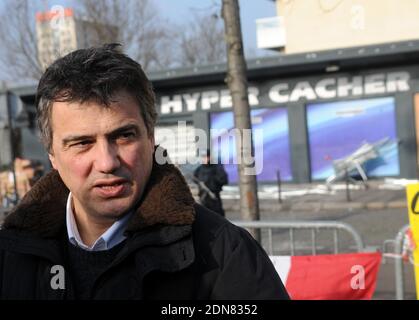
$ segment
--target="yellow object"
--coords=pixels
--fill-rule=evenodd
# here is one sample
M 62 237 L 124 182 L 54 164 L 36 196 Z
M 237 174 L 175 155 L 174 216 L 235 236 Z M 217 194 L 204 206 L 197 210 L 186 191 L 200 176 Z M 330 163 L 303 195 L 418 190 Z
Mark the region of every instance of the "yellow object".
M 414 264 L 415 278 L 416 290 L 417 300 L 419 300 L 419 246 L 418 248 L 419 240 L 419 183 L 417 184 L 411 184 L 406 186 L 407 200 L 410 227 L 413 235 L 415 246 L 413 253 Z

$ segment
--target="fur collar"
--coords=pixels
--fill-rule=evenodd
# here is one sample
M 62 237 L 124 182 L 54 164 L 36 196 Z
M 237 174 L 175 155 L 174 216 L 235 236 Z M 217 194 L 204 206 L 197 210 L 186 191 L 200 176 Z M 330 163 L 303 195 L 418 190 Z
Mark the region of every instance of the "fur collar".
M 131 219 L 126 232 L 133 233 L 150 226 L 161 224 L 166 225 L 191 225 L 195 219 L 194 201 L 186 181 L 178 169 L 170 164 L 161 165 L 154 163 L 151 175 L 145 190 L 142 201 Z M 25 196 L 6 219 L 3 225 L 3 229 L 13 229 L 23 231 L 44 238 L 54 238 L 59 236 L 65 226 L 66 203 L 69 191 L 61 179 L 57 171 L 53 170 L 41 179 L 37 183 Z

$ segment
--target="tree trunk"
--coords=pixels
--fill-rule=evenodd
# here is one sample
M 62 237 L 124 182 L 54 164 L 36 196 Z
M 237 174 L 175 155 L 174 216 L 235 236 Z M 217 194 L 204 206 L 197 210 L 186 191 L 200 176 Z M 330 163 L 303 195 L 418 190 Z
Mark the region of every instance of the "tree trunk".
M 246 75 L 246 62 L 244 57 L 238 0 L 223 0 L 222 5 L 222 16 L 224 20 L 225 28 L 225 40 L 227 44 L 227 58 L 228 68 L 226 80 L 232 97 L 234 116 L 234 121 L 236 130 L 242 139 L 248 136 L 245 132 L 251 130 L 251 125 L 248 94 L 248 87 Z M 254 154 L 253 135 L 250 133 L 251 141 L 248 143 L 240 143 L 238 135 L 236 138 L 236 151 L 239 162 L 238 166 L 239 176 L 240 198 L 240 209 L 243 220 L 259 221 L 259 206 L 257 194 L 257 184 L 255 174 L 249 174 L 254 165 L 245 160 Z M 256 240 L 260 241 L 260 230 L 256 229 L 250 229 L 249 231 Z

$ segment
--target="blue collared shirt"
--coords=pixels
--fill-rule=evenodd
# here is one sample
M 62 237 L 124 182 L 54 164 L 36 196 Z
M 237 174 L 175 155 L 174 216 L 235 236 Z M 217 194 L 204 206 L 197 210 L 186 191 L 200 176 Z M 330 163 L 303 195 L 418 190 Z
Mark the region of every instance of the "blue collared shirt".
M 72 195 L 70 191 L 67 201 L 66 210 L 66 221 L 67 231 L 70 243 L 83 249 L 89 251 L 97 251 L 108 250 L 117 245 L 126 239 L 124 232 L 127 226 L 130 216 L 131 218 L 132 212 L 128 214 L 113 223 L 111 227 L 98 238 L 92 246 L 88 246 L 84 244 L 79 234 L 72 207 Z

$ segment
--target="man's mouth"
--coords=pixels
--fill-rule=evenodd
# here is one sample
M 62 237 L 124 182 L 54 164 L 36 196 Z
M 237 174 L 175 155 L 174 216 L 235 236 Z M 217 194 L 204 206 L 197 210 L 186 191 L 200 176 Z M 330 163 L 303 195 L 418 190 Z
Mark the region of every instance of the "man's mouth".
M 128 180 L 122 178 L 118 178 L 116 179 L 110 179 L 106 180 L 104 179 L 96 181 L 97 182 L 93 185 L 96 187 L 110 187 L 119 185 L 128 182 Z
M 119 184 L 108 185 L 98 186 L 101 188 L 107 190 L 111 190 L 116 188 L 122 184 L 117 183 Z
M 110 197 L 114 197 L 122 195 L 128 187 L 128 181 L 119 179 L 120 180 L 109 181 L 99 182 L 95 184 L 95 188 L 101 197 L 105 197 L 106 198 Z

